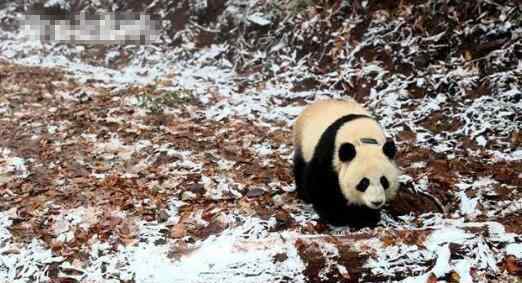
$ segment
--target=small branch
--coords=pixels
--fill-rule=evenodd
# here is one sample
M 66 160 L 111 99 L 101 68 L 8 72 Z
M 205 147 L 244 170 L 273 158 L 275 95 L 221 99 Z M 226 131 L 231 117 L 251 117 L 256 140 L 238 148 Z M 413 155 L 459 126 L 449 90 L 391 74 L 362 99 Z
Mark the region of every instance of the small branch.
M 439 199 L 432 195 L 426 192 L 420 191 L 415 192 L 422 195 L 423 195 L 431 199 L 436 204 L 440 211 L 444 215 L 448 215 L 448 213 L 447 209 L 442 203 Z

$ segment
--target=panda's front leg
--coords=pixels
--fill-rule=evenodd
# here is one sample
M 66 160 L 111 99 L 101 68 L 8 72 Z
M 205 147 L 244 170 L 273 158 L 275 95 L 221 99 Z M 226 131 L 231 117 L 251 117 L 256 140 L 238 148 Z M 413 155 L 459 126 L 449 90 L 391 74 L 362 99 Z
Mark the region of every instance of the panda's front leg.
M 343 226 L 348 225 L 354 228 L 373 227 L 380 221 L 380 211 L 363 206 L 357 205 L 348 205 L 347 200 L 341 191 L 338 180 L 337 174 L 331 170 L 318 170 L 318 168 L 329 168 L 327 167 L 314 166 L 313 162 L 306 173 L 305 189 L 308 193 L 314 208 L 322 220 L 330 224 L 337 226 Z
M 348 215 L 346 200 L 338 187 L 337 176 L 336 176 L 325 170 L 315 170 L 311 166 L 306 175 L 307 177 L 304 186 L 306 191 L 315 210 L 319 215 L 322 220 L 333 225 L 340 226 L 350 224 L 350 218 L 355 217 L 352 215 Z
M 321 219 L 322 219 L 326 222 L 335 226 L 349 226 L 357 229 L 365 227 L 375 227 L 381 218 L 380 211 L 357 205 L 348 205 L 344 202 L 340 202 L 335 199 L 327 199 L 315 198 L 316 201 L 313 201 L 314 208 L 318 213 Z
M 349 218 L 354 216 L 346 215 L 346 205 L 335 202 L 328 204 L 328 202 L 323 200 L 317 200 L 313 202 L 314 209 L 318 212 L 321 220 L 332 225 L 337 226 L 344 226 L 350 224 L 350 220 Z
M 300 151 L 301 150 L 296 150 L 294 154 L 293 162 L 294 160 L 293 168 L 296 190 L 299 198 L 303 200 L 304 202 L 309 203 L 311 202 L 310 197 L 306 188 L 305 183 L 305 173 L 307 165 Z

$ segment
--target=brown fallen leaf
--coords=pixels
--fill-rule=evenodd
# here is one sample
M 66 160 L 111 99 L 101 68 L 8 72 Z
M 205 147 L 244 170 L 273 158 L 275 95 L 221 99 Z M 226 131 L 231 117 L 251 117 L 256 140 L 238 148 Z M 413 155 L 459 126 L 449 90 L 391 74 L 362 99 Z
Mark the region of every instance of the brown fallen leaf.
M 178 223 L 170 228 L 169 234 L 171 238 L 180 238 L 184 237 L 187 233 L 186 232 L 186 228 L 184 224 L 182 223 Z
M 502 264 L 504 268 L 510 275 L 521 276 L 522 276 L 522 260 L 518 259 L 514 256 L 510 255 L 505 257 Z
M 396 237 L 395 236 L 391 234 L 386 234 L 382 240 L 384 246 L 387 247 L 392 245 L 396 243 L 397 241 Z
M 513 131 L 512 134 L 511 138 L 512 146 L 515 148 L 522 146 L 522 131 Z
M 436 283 L 438 282 L 437 278 L 435 274 L 431 273 L 428 278 L 426 282 L 427 283 Z
M 460 275 L 457 272 L 453 271 L 449 274 L 449 277 L 448 282 L 451 283 L 459 283 L 461 278 L 460 279 Z
M 414 142 L 416 141 L 416 133 L 410 130 L 404 130 L 400 132 L 398 136 L 401 141 L 405 141 Z

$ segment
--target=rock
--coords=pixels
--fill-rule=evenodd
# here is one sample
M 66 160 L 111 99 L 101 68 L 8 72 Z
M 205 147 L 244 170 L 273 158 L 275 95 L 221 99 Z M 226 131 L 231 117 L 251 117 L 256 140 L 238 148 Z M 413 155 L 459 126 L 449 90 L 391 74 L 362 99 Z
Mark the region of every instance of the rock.
M 168 212 L 167 214 L 166 210 L 162 209 L 162 211 L 161 209 L 158 215 L 158 222 L 162 223 L 167 221 L 169 217 Z
M 256 197 L 262 196 L 265 192 L 264 190 L 257 188 L 253 189 L 252 189 L 247 192 L 246 196 L 249 197 L 253 198 Z
M 205 193 L 205 189 L 203 184 L 197 183 L 190 185 L 190 190 L 192 193 L 199 194 L 203 194 Z
M 248 21 L 249 21 L 259 26 L 263 26 L 262 27 L 270 25 L 272 22 L 264 17 L 264 15 L 260 13 L 256 13 L 247 17 Z
M 194 200 L 197 196 L 197 195 L 190 191 L 184 191 L 181 195 L 181 200 L 186 201 L 190 200 Z

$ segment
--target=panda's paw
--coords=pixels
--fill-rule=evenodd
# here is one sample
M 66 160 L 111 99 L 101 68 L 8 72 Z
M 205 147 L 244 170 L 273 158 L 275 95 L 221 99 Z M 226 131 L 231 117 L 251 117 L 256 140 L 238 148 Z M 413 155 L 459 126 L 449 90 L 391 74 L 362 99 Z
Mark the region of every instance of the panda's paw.
M 311 199 L 308 193 L 303 189 L 298 187 L 296 190 L 297 192 L 298 198 L 299 198 L 304 201 L 304 202 L 308 204 L 311 203 Z

